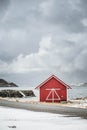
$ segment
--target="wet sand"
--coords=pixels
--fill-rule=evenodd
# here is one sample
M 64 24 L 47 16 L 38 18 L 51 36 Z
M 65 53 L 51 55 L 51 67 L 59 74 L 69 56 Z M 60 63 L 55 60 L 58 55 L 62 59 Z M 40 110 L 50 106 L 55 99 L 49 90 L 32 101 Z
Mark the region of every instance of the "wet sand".
M 45 102 L 45 104 L 34 102 L 26 103 L 22 102 L 8 101 L 4 100 L 0 100 L 0 106 L 3 106 L 15 108 L 24 109 L 32 111 L 42 112 L 46 112 L 59 114 L 63 114 L 65 116 L 69 116 L 73 117 L 73 116 L 77 117 L 81 117 L 82 118 L 87 119 L 87 109 L 80 108 L 68 107 L 58 106 L 50 104 L 46 104 Z

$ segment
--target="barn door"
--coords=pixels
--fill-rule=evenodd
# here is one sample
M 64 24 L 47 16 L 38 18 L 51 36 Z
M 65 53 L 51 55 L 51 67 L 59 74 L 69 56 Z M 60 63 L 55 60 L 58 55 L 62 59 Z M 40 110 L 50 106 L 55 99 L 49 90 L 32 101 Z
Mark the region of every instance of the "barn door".
M 55 102 L 56 101 L 60 101 L 61 99 L 58 93 L 58 92 L 60 89 L 53 88 L 51 89 L 46 89 L 48 92 L 49 90 L 49 92 L 46 98 L 46 101 L 50 101 Z

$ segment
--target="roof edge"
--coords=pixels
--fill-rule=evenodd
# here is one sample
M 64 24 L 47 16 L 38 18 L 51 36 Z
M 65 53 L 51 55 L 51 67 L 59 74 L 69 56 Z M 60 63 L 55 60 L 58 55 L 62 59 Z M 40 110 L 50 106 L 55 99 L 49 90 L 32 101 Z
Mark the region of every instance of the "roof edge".
M 52 75 L 48 78 L 35 88 L 36 89 L 38 89 L 42 86 L 48 81 L 52 78 L 54 78 L 58 81 L 65 86 L 66 86 L 67 89 L 72 89 L 72 88 L 61 80 L 56 76 L 54 75 Z

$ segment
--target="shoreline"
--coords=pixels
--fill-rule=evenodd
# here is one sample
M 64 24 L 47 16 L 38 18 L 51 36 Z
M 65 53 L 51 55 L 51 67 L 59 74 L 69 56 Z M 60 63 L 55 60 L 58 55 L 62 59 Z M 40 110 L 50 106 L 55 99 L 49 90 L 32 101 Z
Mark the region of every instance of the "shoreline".
M 33 102 L 27 102 L 29 103 L 25 102 L 13 101 L 3 100 L 5 99 L 0 99 L 0 106 L 10 107 L 13 108 L 24 109 L 32 111 L 41 112 L 46 112 L 50 113 L 61 114 L 65 116 L 78 117 L 80 117 L 84 119 L 87 119 L 87 109 L 85 108 L 77 108 L 73 107 L 63 106 L 54 105 L 51 103 L 52 104 L 48 103 Z
M 29 103 L 36 103 L 41 104 L 52 105 L 56 106 L 69 107 L 83 108 L 86 108 L 87 110 L 87 97 L 81 98 L 73 99 L 66 101 L 58 102 L 60 103 L 54 102 L 56 103 L 48 102 L 41 102 L 40 103 L 39 98 L 34 97 L 24 98 L 15 98 L 11 97 L 13 98 L 7 97 L 6 98 L 0 97 L 0 100 L 12 101 L 16 102 Z

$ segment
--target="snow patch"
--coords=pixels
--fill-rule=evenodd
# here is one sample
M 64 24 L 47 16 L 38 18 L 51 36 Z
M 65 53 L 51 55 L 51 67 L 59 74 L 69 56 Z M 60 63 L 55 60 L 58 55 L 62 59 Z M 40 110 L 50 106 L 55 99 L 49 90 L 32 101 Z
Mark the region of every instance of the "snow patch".
M 0 107 L 0 129 L 3 130 L 9 130 L 9 128 L 11 129 L 15 128 L 17 130 L 31 129 L 32 130 L 38 129 L 39 130 L 66 130 L 64 129 L 71 130 L 83 130 L 81 129 L 87 130 L 87 120 L 76 117 L 66 117 L 62 115 L 58 114 L 45 113 L 39 112 L 32 112 L 27 110 L 23 110 L 11 108 Z

